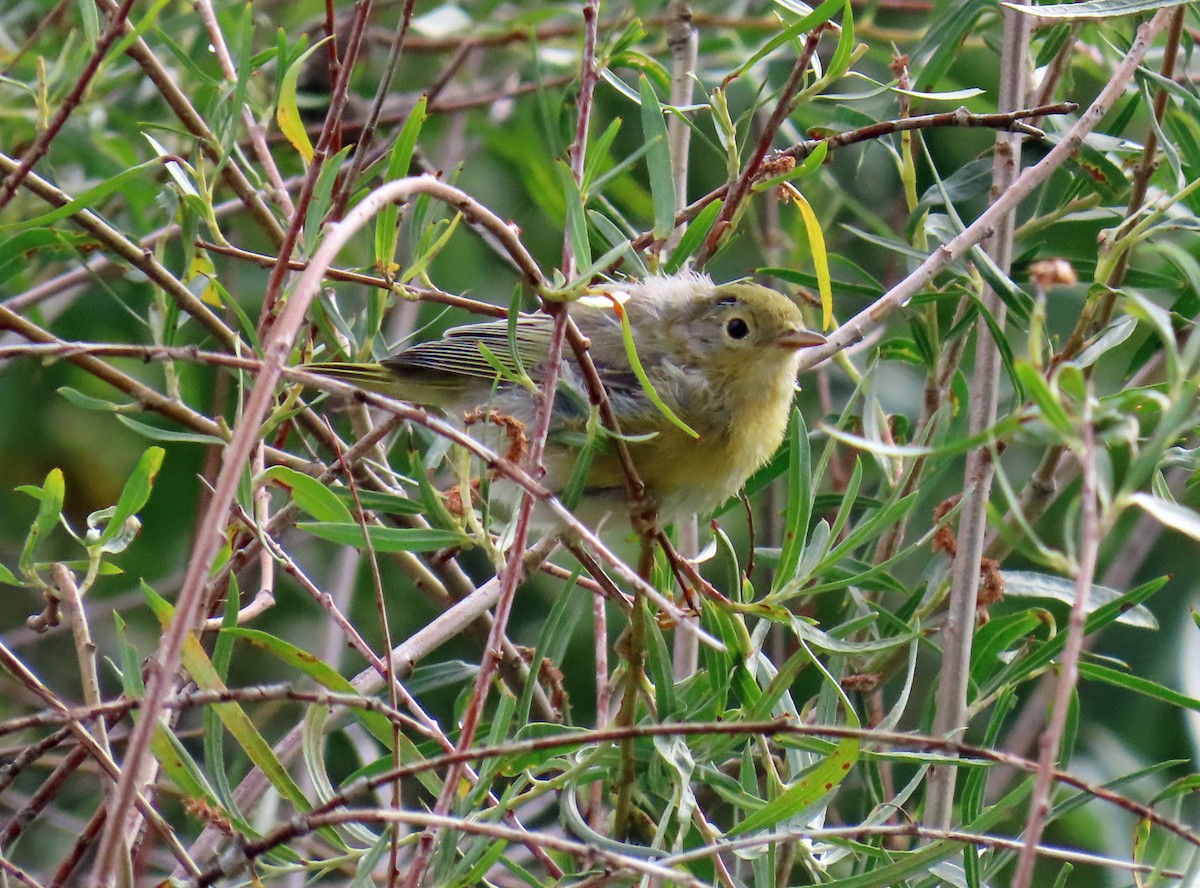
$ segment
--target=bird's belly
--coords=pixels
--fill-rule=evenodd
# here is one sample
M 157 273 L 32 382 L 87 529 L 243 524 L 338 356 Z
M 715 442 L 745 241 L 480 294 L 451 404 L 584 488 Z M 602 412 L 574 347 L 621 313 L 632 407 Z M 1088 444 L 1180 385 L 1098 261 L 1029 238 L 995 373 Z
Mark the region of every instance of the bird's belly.
M 640 477 L 646 484 L 662 518 L 671 521 L 688 514 L 710 512 L 734 495 L 750 475 L 773 455 L 782 437 L 782 430 L 735 426 L 731 432 L 704 436 L 698 440 L 677 429 L 662 431 L 652 440 L 629 444 L 630 454 Z M 584 497 L 603 498 L 620 504 L 625 486 L 624 474 L 615 453 L 597 451 L 592 460 Z M 565 485 L 579 455 L 578 451 L 548 453 L 549 484 L 557 489 Z

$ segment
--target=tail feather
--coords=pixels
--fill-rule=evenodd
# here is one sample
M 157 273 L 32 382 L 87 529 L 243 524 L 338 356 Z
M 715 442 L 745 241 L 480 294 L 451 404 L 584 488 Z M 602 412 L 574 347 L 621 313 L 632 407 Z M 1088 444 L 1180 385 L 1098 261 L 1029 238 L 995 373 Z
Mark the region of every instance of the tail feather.
M 334 362 L 318 363 L 305 364 L 302 368 L 307 371 L 341 381 L 354 384 L 366 389 L 383 393 L 393 393 L 396 388 L 396 381 L 393 375 L 380 365 L 367 363 Z
M 304 364 L 304 369 L 310 372 L 355 385 L 360 388 L 397 398 L 415 404 L 447 409 L 457 405 L 463 394 L 463 383 L 462 378 L 443 373 L 399 373 L 379 364 L 367 363 L 335 362 L 321 363 Z

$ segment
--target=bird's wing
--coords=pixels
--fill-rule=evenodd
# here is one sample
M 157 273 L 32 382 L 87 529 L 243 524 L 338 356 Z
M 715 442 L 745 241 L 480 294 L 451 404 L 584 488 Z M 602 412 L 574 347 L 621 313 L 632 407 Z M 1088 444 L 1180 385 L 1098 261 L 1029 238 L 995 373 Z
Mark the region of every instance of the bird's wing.
M 441 339 L 419 343 L 384 360 L 383 365 L 400 374 L 431 372 L 493 380 L 498 372 L 484 355 L 483 345 L 503 368 L 514 374 L 518 373 L 518 359 L 525 372 L 535 376 L 534 370 L 544 362 L 549 348 L 552 324 L 549 318 L 523 316 L 516 322 L 514 335 L 510 336 L 508 320 L 461 326 L 449 329 Z

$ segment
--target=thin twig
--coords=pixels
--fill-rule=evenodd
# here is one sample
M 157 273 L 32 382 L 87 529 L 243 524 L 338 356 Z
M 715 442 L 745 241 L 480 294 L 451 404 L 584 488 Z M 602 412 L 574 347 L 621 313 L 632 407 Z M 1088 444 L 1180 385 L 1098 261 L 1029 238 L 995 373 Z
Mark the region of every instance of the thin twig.
M 703 267 L 716 252 L 748 194 L 777 133 L 793 110 L 793 103 L 800 90 L 825 27 L 821 25 L 815 28 L 809 33 L 774 109 L 763 128 L 754 151 L 739 176 L 728 188 L 724 203 L 712 228 L 695 257 L 696 267 Z
M 311 815 L 316 816 L 337 810 L 395 780 L 444 769 L 455 763 L 528 755 L 535 752 L 572 749 L 612 743 L 631 738 L 686 736 L 793 737 L 856 738 L 862 741 L 896 748 L 942 753 L 954 751 L 964 757 L 1033 772 L 1037 771 L 1038 763 L 994 749 L 969 745 L 942 738 L 858 728 L 799 724 L 782 720 L 754 723 L 719 723 L 643 724 L 628 727 L 548 736 L 489 747 L 458 751 L 401 767 L 395 771 L 359 778 L 313 809 Z M 1054 780 L 1117 806 L 1139 817 L 1146 818 L 1196 847 L 1200 847 L 1200 834 L 1147 806 L 1061 771 L 1052 770 Z M 294 821 L 278 827 L 248 847 L 249 853 L 257 855 L 288 842 L 304 829 L 304 823 Z M 198 884 L 205 884 L 218 873 L 227 877 L 232 873 L 209 869 L 201 877 Z
M 81 101 L 98 72 L 105 57 L 117 38 L 124 33 L 133 0 L 122 0 L 121 6 L 110 12 L 109 21 L 104 31 L 97 39 L 92 53 L 68 94 L 62 99 L 54 116 L 38 135 L 22 157 L 19 166 L 8 174 L 0 184 L 0 212 L 7 205 L 28 174 L 49 149 L 52 142 Z
M 262 167 L 271 186 L 273 198 L 285 215 L 290 216 L 294 213 L 294 206 L 267 142 L 265 130 L 256 118 L 249 104 L 243 103 L 241 110 L 242 120 L 253 147 L 255 156 Z M 218 60 L 224 77 L 231 84 L 236 84 L 238 76 L 216 13 L 211 0 L 196 0 L 195 5 L 205 25 L 211 48 Z
M 830 136 L 821 140 L 829 143 L 831 149 L 900 131 L 922 128 L 974 126 L 1011 130 L 1017 120 L 1037 114 L 1054 114 L 1067 113 L 1077 107 L 1071 103 L 1060 103 L 1056 105 L 1020 111 L 1010 114 L 975 115 L 958 111 L 880 122 L 855 130 Z M 678 211 L 674 220 L 677 227 L 691 221 L 715 200 L 724 199 L 730 187 L 726 184 L 717 188 Z M 816 146 L 818 140 L 809 140 L 783 150 L 778 154 L 808 155 Z M 646 232 L 630 241 L 633 249 L 644 249 L 653 242 L 653 232 Z
M 951 737 L 966 728 L 969 667 L 978 603 L 982 558 L 987 525 L 987 509 L 995 468 L 990 447 L 981 445 L 967 455 L 956 553 L 953 560 L 951 589 L 942 632 L 943 658 L 937 685 L 933 733 Z M 975 370 L 968 427 L 970 436 L 978 435 L 995 424 L 1002 371 L 1000 351 L 991 326 L 981 319 L 977 325 Z M 1001 62 L 1000 109 L 1016 109 L 1024 100 L 1028 75 L 1027 59 L 1033 18 L 1011 8 L 1005 12 Z M 930 768 L 924 825 L 946 830 L 951 824 L 957 768 L 948 764 Z M 1011 188 L 1021 172 L 1021 141 L 1017 133 L 997 132 L 994 157 L 992 194 L 993 202 Z M 1011 267 L 1016 206 L 997 216 L 988 252 L 1003 275 Z M 993 317 L 996 331 L 1004 331 L 1004 304 L 995 289 L 985 288 L 980 311 Z
M 125 51 L 138 64 L 187 131 L 196 138 L 201 149 L 211 162 L 217 165 L 221 176 L 238 197 L 266 235 L 276 244 L 282 241 L 283 229 L 262 198 L 258 188 L 247 178 L 233 158 L 226 158 L 224 148 L 178 84 L 174 75 L 159 61 L 141 36 L 133 39 Z M 110 17 L 117 8 L 114 0 L 95 0 L 97 6 Z M 126 21 L 122 36 L 130 34 L 132 29 Z
M 330 219 L 338 219 L 342 216 L 364 168 L 386 99 L 390 93 L 411 23 L 416 0 L 405 0 L 398 25 L 393 34 L 385 67 L 377 85 L 376 94 L 367 118 L 360 131 L 349 171 L 342 179 L 341 186 L 331 205 Z
M 179 306 L 181 310 L 192 316 L 224 345 L 232 350 L 243 348 L 237 335 L 164 266 L 154 256 L 153 252 L 134 242 L 90 210 L 82 209 L 69 216 L 70 221 L 89 234 L 122 259 L 145 274 L 155 284 L 163 288 Z M 23 179 L 24 187 L 54 207 L 62 207 L 72 202 L 71 197 L 30 171 Z M 0 173 L 11 173 L 18 168 L 17 162 L 0 152 Z M 171 158 L 162 158 L 162 162 L 170 162 Z
M 1012 884 L 1013 888 L 1030 888 L 1036 854 L 1050 806 L 1050 795 L 1056 763 L 1078 678 L 1078 668 L 1087 616 L 1088 597 L 1094 579 L 1099 549 L 1103 534 L 1098 497 L 1097 461 L 1092 414 L 1092 395 L 1089 390 L 1083 401 L 1079 457 L 1082 473 L 1079 561 L 1075 581 L 1075 596 L 1069 620 L 1066 640 L 1059 665 L 1055 696 L 1048 725 L 1040 737 L 1038 765 L 1024 838 Z
M 1166 27 L 1171 10 L 1159 12 L 1140 27 L 1129 50 L 1097 97 L 1076 123 L 1039 162 L 1026 168 L 1010 188 L 961 233 L 939 248 L 917 268 L 880 298 L 846 322 L 827 337 L 827 344 L 803 350 L 798 370 L 810 369 L 839 351 L 861 341 L 867 333 L 927 286 L 937 273 L 952 262 L 965 256 L 969 250 L 992 235 L 999 220 L 1027 197 L 1078 150 L 1084 139 L 1098 124 L 1134 74 L 1156 36 Z

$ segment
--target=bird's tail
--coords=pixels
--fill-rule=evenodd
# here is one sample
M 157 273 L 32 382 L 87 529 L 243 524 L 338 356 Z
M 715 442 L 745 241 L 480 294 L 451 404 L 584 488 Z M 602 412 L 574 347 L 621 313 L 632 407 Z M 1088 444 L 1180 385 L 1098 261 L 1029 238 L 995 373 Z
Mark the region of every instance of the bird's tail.
M 318 362 L 303 365 L 302 369 L 312 373 L 359 386 L 360 388 L 385 394 L 394 394 L 396 389 L 396 380 L 390 372 L 376 363 L 329 362 Z

